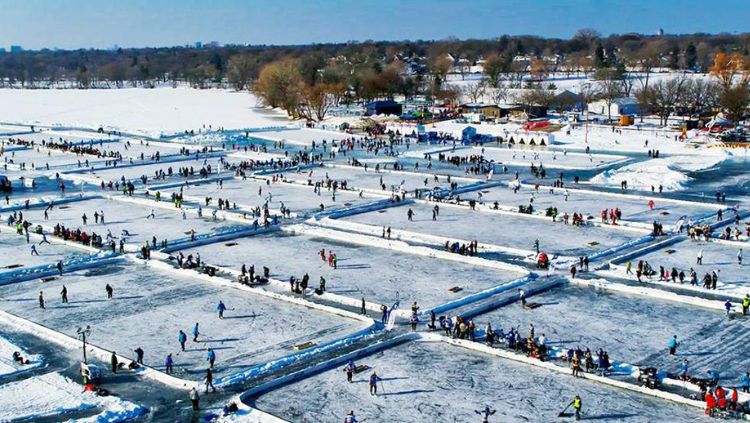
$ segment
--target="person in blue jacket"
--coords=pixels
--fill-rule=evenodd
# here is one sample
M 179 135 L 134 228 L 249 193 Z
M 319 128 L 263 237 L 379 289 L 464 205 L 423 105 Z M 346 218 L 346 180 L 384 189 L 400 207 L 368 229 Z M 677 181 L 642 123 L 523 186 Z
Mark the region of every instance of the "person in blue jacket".
M 727 300 L 724 305 L 726 312 L 727 319 L 728 318 L 730 318 L 731 308 L 732 310 L 732 304 L 730 300 Z
M 370 394 L 372 395 L 376 395 L 377 397 L 377 383 L 383 380 L 379 377 L 378 377 L 375 371 L 373 371 L 369 379 L 369 386 Z
M 683 360 L 680 366 L 681 376 L 682 379 L 685 380 L 687 379 L 687 375 L 689 368 L 689 364 L 687 359 L 683 359 Z
M 227 308 L 223 302 L 221 301 L 220 300 L 217 306 L 217 310 L 219 319 L 223 319 L 224 317 L 224 312 Z
M 741 387 L 742 391 L 746 393 L 750 392 L 750 372 L 746 372 L 746 374 L 742 376 L 741 381 Z
M 208 348 L 207 353 L 207 361 L 209 361 L 210 367 L 212 369 L 213 369 L 216 358 L 216 356 L 215 352 L 212 348 Z
M 675 334 L 671 340 L 670 340 L 668 345 L 669 349 L 669 353 L 670 355 L 674 355 L 676 354 L 676 350 L 679 345 L 679 342 L 677 341 L 677 337 Z
M 181 351 L 185 351 L 185 345 L 187 338 L 187 336 L 184 331 L 180 330 L 179 333 L 178 338 L 178 342 L 179 342 L 181 347 Z
M 199 328 L 199 323 L 196 323 L 193 328 L 192 331 L 193 338 L 193 342 L 198 342 L 198 336 L 200 335 Z

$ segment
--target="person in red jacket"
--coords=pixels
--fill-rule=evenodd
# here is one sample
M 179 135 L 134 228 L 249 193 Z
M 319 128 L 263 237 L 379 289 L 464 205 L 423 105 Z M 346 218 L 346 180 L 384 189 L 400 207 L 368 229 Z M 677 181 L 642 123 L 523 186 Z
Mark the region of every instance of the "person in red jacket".
M 738 402 L 738 392 L 736 388 L 734 389 L 733 390 L 731 395 L 730 408 L 732 410 L 736 410 Z
M 716 407 L 716 400 L 710 391 L 705 394 L 706 408 L 705 414 L 710 415 L 712 410 Z

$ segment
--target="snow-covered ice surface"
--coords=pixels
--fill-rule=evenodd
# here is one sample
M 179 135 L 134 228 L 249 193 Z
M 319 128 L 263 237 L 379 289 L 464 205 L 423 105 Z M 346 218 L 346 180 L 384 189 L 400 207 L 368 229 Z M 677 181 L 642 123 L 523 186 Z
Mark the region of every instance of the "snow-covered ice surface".
M 319 196 L 315 193 L 312 186 L 304 186 L 297 184 L 278 182 L 271 184 L 270 180 L 249 178 L 245 180 L 234 179 L 224 180 L 222 185 L 213 182 L 198 184 L 192 184 L 181 187 L 182 192 L 186 199 L 192 199 L 205 205 L 205 197 L 213 198 L 211 204 L 216 206 L 219 199 L 227 200 L 234 205 L 236 203 L 239 210 L 246 211 L 258 207 L 262 209 L 264 204 L 268 204 L 268 208 L 277 210 L 283 207 L 297 213 L 318 211 L 321 204 L 326 209 L 345 207 L 372 200 L 372 198 L 359 198 L 356 192 L 346 191 L 337 191 L 335 197 L 333 192 L 322 188 Z M 176 188 L 174 192 L 180 192 L 180 188 Z
M 211 124 L 215 127 L 236 128 L 262 127 L 287 125 L 290 121 L 282 114 L 257 108 L 257 99 L 248 93 L 225 90 L 195 90 L 184 87 L 172 88 L 163 87 L 155 89 L 130 88 L 106 90 L 18 90 L 0 89 L 0 104 L 13 104 L 3 110 L 3 121 L 13 122 L 96 129 L 101 126 L 108 130 L 130 131 L 155 136 L 165 133 L 174 133 L 186 130 L 198 130 L 202 124 Z
M 366 171 L 364 167 L 336 166 L 329 166 L 307 169 L 301 173 L 291 172 L 280 172 L 286 179 L 308 183 L 323 182 L 328 179 L 340 182 L 346 181 L 348 189 L 363 189 L 382 192 L 386 194 L 399 189 L 410 191 L 418 188 L 423 189 L 431 189 L 437 187 L 446 187 L 451 186 L 447 176 L 426 173 L 422 174 L 407 172 L 376 171 L 374 165 L 370 165 Z M 454 178 L 453 182 L 466 183 L 469 179 L 461 178 Z
M 702 279 L 705 274 L 717 271 L 718 277 L 717 290 L 711 292 L 720 296 L 724 293 L 730 293 L 741 297 L 750 292 L 750 283 L 747 277 L 750 266 L 746 258 L 738 265 L 737 254 L 742 247 L 744 254 L 750 253 L 745 242 L 734 242 L 730 244 L 719 241 L 687 240 L 671 245 L 665 249 L 654 251 L 631 259 L 633 269 L 638 261 L 648 262 L 658 273 L 652 279 L 657 282 L 659 267 L 663 266 L 668 273 L 673 268 L 685 272 L 686 276 L 685 284 L 690 284 L 689 275 L 691 267 L 697 274 L 698 286 L 702 286 Z M 625 275 L 625 266 L 619 266 L 615 272 L 618 277 L 635 277 L 632 275 Z M 696 258 L 702 250 L 703 257 L 702 264 L 698 264 Z
M 264 394 L 253 402 L 258 408 L 290 421 L 301 422 L 341 421 L 349 410 L 354 410 L 360 420 L 375 421 L 455 422 L 478 421 L 475 412 L 488 405 L 497 411 L 490 421 L 511 422 L 536 422 L 557 421 L 559 412 L 577 395 L 581 396 L 584 406 L 584 416 L 590 420 L 633 422 L 660 422 L 667 414 L 671 421 L 709 421 L 700 411 L 653 400 L 645 396 L 614 389 L 540 369 L 446 345 L 422 342 L 405 344 L 358 360 L 356 364 L 366 364 L 376 370 L 382 381 L 377 398 L 369 394 L 367 380 L 370 372 L 356 374 L 350 385 L 339 367 Z
M 2 233 L 0 233 L 0 282 L 3 277 L 3 273 L 21 268 L 26 268 L 46 264 L 55 264 L 59 260 L 68 257 L 80 256 L 89 254 L 78 249 L 64 244 L 58 243 L 52 238 L 53 243 L 49 243 L 39 244 L 39 240 L 35 238 L 31 239 L 31 243 L 27 244 L 25 236 L 13 233 L 10 229 L 4 230 L 7 227 L 2 227 Z M 35 248 L 39 255 L 33 255 L 31 248 L 32 244 Z
M 113 396 L 100 397 L 90 392 L 83 392 L 83 386 L 77 384 L 57 373 L 49 373 L 0 386 L 0 421 L 34 421 L 38 419 L 53 418 L 59 421 L 63 421 L 69 418 L 77 422 L 115 422 L 129 420 L 145 414 L 147 410 L 137 405 Z
M 588 169 L 601 167 L 626 160 L 625 156 L 598 154 L 586 154 L 574 152 L 567 152 L 533 149 L 505 148 L 490 146 L 482 147 L 460 148 L 454 151 L 439 149 L 434 152 L 420 152 L 408 153 L 407 156 L 420 157 L 430 155 L 437 159 L 438 152 L 442 152 L 447 157 L 460 157 L 483 156 L 484 160 L 493 161 L 498 165 L 529 166 L 533 164 L 537 166 L 541 165 L 547 168 L 566 169 L 574 169 L 579 168 Z
M 219 163 L 218 159 L 201 157 L 198 159 L 185 157 L 185 160 L 149 164 L 141 166 L 121 166 L 82 173 L 82 175 L 92 176 L 107 183 L 121 181 L 122 179 L 129 180 L 137 179 L 145 175 L 149 180 L 153 182 L 156 172 L 162 171 L 168 174 L 170 169 L 172 169 L 173 175 L 167 177 L 170 182 L 184 181 L 192 178 L 187 178 L 181 177 L 178 173 L 179 168 L 193 168 L 195 172 L 194 178 L 198 178 L 200 169 L 210 164 L 212 168 L 212 173 L 217 171 Z
M 103 198 L 96 198 L 56 206 L 52 211 L 48 212 L 49 220 L 43 220 L 43 209 L 31 209 L 24 213 L 26 219 L 36 224 L 41 224 L 52 228 L 58 223 L 68 228 L 80 229 L 89 233 L 95 232 L 106 240 L 107 232 L 110 230 L 117 243 L 124 237 L 126 242 L 137 246 L 145 241 L 152 241 L 152 237 L 156 237 L 158 241 L 179 239 L 189 237 L 190 230 L 195 230 L 197 235 L 240 226 L 237 222 L 220 220 L 214 221 L 208 216 L 201 217 L 191 214 L 186 215 L 186 219 L 182 219 L 179 209 L 163 209 L 156 206 L 152 207 L 144 200 L 144 205 Z M 94 212 L 104 215 L 104 224 L 94 222 Z M 87 217 L 87 225 L 83 224 L 82 217 L 85 213 Z M 155 218 L 147 218 L 153 209 Z M 124 235 L 123 230 L 128 231 L 129 235 Z M 167 197 L 162 201 L 170 201 Z
M 66 275 L 51 282 L 34 281 L 6 286 L 0 289 L 0 302 L 4 310 L 75 337 L 79 322 L 90 322 L 92 330 L 90 343 L 126 356 L 134 356 L 133 350 L 140 346 L 145 352 L 145 364 L 164 369 L 163 362 L 168 353 L 173 353 L 178 378 L 201 379 L 207 366 L 206 348 L 213 348 L 217 353 L 216 375 L 226 375 L 258 363 L 294 352 L 293 346 L 310 341 L 320 343 L 357 330 L 362 324 L 353 320 L 270 299 L 238 289 L 230 289 L 185 276 L 179 277 L 141 265 L 112 265 Z M 180 329 L 190 336 L 185 352 L 181 352 L 177 338 Z M 223 320 L 218 319 L 216 309 L 220 299 L 229 307 Z M 192 342 L 191 331 L 196 322 L 201 324 L 199 342 Z M 47 308 L 43 310 L 36 305 L 39 291 L 45 292 Z M 67 287 L 69 303 L 61 304 L 59 294 L 63 284 Z M 106 283 L 114 287 L 114 298 L 108 301 L 105 290 Z
M 311 287 L 316 288 L 321 276 L 325 278 L 327 291 L 356 299 L 364 299 L 390 305 L 398 299 L 406 305 L 416 301 L 423 307 L 432 307 L 504 283 L 522 276 L 518 273 L 492 270 L 433 258 L 397 252 L 387 249 L 344 243 L 330 239 L 274 233 L 249 237 L 222 244 L 214 244 L 184 251 L 185 254 L 199 252 L 202 259 L 208 263 L 239 270 L 242 264 L 255 265 L 256 272 L 261 272 L 263 266 L 269 267 L 273 278 L 288 282 L 290 275 L 300 280 L 305 273 L 309 274 Z M 330 268 L 319 256 L 319 250 L 332 251 L 338 258 L 337 269 Z M 455 293 L 448 290 L 454 287 L 463 288 Z
M 325 139 L 330 149 L 330 144 L 335 141 L 352 138 L 352 135 L 340 132 L 327 131 L 314 129 L 293 129 L 289 130 L 267 131 L 252 132 L 252 136 L 258 138 L 273 141 L 283 141 L 286 143 L 309 146 L 314 142 L 319 146 Z
M 556 207 L 560 216 L 566 213 L 570 216 L 574 213 L 582 213 L 587 217 L 592 216 L 597 223 L 601 221 L 600 215 L 602 210 L 619 208 L 622 213 L 622 220 L 643 223 L 650 223 L 654 221 L 663 222 L 665 226 L 673 224 L 683 216 L 693 219 L 712 214 L 721 206 L 712 204 L 690 203 L 678 203 L 661 199 L 657 196 L 644 196 L 610 195 L 586 190 L 587 186 L 575 185 L 569 189 L 541 187 L 537 190 L 528 186 L 523 186 L 515 193 L 511 187 L 495 187 L 475 192 L 465 193 L 461 197 L 467 199 L 479 199 L 478 193 L 482 193 L 481 200 L 492 206 L 496 201 L 501 206 L 511 207 L 517 209 L 521 205 L 526 206 L 530 204 L 539 212 L 543 212 L 550 207 Z M 649 208 L 649 200 L 654 200 L 654 209 Z M 575 190 L 582 187 L 583 191 Z
M 731 385 L 739 384 L 739 375 L 750 363 L 750 358 L 740 350 L 725 344 L 730 330 L 724 329 L 726 317 L 716 311 L 681 305 L 659 300 L 647 299 L 574 286 L 563 286 L 534 296 L 531 301 L 542 304 L 539 308 L 528 310 L 516 303 L 473 318 L 478 327 L 483 328 L 489 321 L 495 329 L 502 328 L 506 333 L 514 327 L 525 337 L 530 324 L 534 324 L 536 337 L 544 334 L 549 346 L 566 349 L 579 347 L 584 350 L 589 347 L 594 355 L 601 347 L 608 352 L 611 360 L 637 365 L 659 361 L 663 370 L 678 373 L 680 363 L 666 357 L 669 341 L 675 334 L 683 342 L 678 359 L 685 357 L 694 363 L 695 370 L 700 370 L 705 363 L 724 361 L 727 379 Z M 732 331 L 748 327 L 747 323 L 731 323 Z M 743 331 L 733 336 L 745 338 Z M 706 348 L 713 340 L 713 348 Z M 621 325 L 615 322 L 628 322 Z
M 83 402 L 79 386 L 71 385 L 74 395 L 40 396 L 33 411 L 57 414 L 43 421 L 126 419 L 137 403 L 153 408 L 154 421 L 185 421 L 216 412 L 234 394 L 300 371 L 301 381 L 284 382 L 258 398 L 260 408 L 293 421 L 340 421 L 350 408 L 367 421 L 475 421 L 475 411 L 488 404 L 499 411 L 490 421 L 552 421 L 576 393 L 583 395 L 585 416 L 594 421 L 702 421 L 704 411 L 560 374 L 447 344 L 412 341 L 357 360 L 375 367 L 385 379 L 385 396 L 370 398 L 361 374 L 354 385 L 345 384 L 341 368 L 320 372 L 314 367 L 410 331 L 405 319 L 398 319 L 392 331 L 361 331 L 381 318 L 376 305 L 401 302 L 400 316 L 416 301 L 424 312 L 433 307 L 472 315 L 481 330 L 489 319 L 495 328 L 517 326 L 523 334 L 532 321 L 552 346 L 604 347 L 613 359 L 675 372 L 682 357 L 691 360 L 691 375 L 704 376 L 707 368 L 717 369 L 731 386 L 750 365 L 745 353 L 747 320 L 737 313 L 737 302 L 747 291 L 744 266 L 736 265 L 736 252 L 746 241 L 694 242 L 644 236 L 655 219 L 668 229 L 682 215 L 695 220 L 715 213 L 718 207 L 738 205 L 744 219 L 750 187 L 741 151 L 705 146 L 693 130 L 685 143 L 676 139 L 677 131 L 654 128 L 654 118 L 627 128 L 564 126 L 548 147 L 485 145 L 484 157 L 512 168 L 507 174 L 497 170 L 487 185 L 485 175 L 472 173 L 472 162 L 457 164 L 435 160 L 439 151 L 448 156 L 482 154 L 482 147 L 463 146 L 452 152 L 453 140 L 431 144 L 410 142 L 369 150 L 363 135 L 304 128 L 277 111 L 259 108 L 252 94 L 179 88 L 100 90 L 0 90 L 0 104 L 14 104 L 0 112 L 0 129 L 4 141 L 14 133 L 26 141 L 70 141 L 121 154 L 124 160 L 116 166 L 94 155 L 77 155 L 39 147 L 21 149 L 6 142 L 0 162 L 15 185 L 0 216 L 3 224 L 14 209 L 47 232 L 56 224 L 105 236 L 109 229 L 117 241 L 129 230 L 125 257 L 85 263 L 90 269 L 0 286 L 0 307 L 19 345 L 44 354 L 44 365 L 78 378 L 60 344 L 77 359 L 81 350 L 50 335 L 49 329 L 74 337 L 77 327 L 92 325 L 91 344 L 131 357 L 136 346 L 145 349 L 145 363 L 162 371 L 165 354 L 174 353 L 177 377 L 198 382 L 205 374 L 207 345 L 217 349 L 216 378 L 228 390 L 202 397 L 202 413 L 190 414 L 184 392 L 168 393 L 158 372 L 111 374 L 106 362 L 104 382 L 133 402 L 109 404 Z M 237 277 L 220 270 L 216 278 L 174 268 L 174 260 L 157 251 L 146 265 L 133 253 L 154 236 L 187 254 L 200 252 L 203 261 L 237 272 L 243 264 L 270 268 L 272 282 L 252 289 L 229 280 Z M 0 283 L 7 267 L 53 266 L 58 259 L 92 252 L 51 238 L 33 258 L 24 239 L 10 227 L 0 230 Z M 714 292 L 650 281 L 641 286 L 622 270 L 624 260 L 686 270 L 693 265 L 699 274 L 719 268 L 719 288 Z M 594 271 L 581 273 L 575 282 L 599 286 L 599 291 L 570 286 L 549 288 L 563 277 L 547 278 L 529 262 L 537 238 L 542 251 L 574 257 L 591 256 Z M 274 171 L 254 168 L 243 182 L 229 165 L 216 175 L 220 161 L 291 159 L 296 152 L 310 152 L 313 141 L 326 163 Z M 255 231 L 240 214 L 267 201 L 272 215 L 283 205 L 294 213 L 267 231 Z M 575 228 L 543 216 L 519 214 L 515 210 L 531 201 L 538 213 L 555 206 L 560 214 L 584 213 L 592 224 Z M 476 124 L 479 133 L 537 141 L 548 136 L 512 124 Z M 329 296 L 289 294 L 288 279 L 307 273 L 314 289 L 323 275 Z M 445 241 L 479 241 L 479 258 L 442 252 Z M 460 192 L 440 203 L 414 198 L 414 190 L 446 189 L 457 183 Z M 178 329 L 187 332 L 198 321 L 203 335 L 182 353 L 177 342 Z M 0 392 L 0 414 L 5 400 L 19 411 L 28 396 L 16 388 Z M 139 189 L 132 198 L 98 184 L 131 179 Z M 427 125 L 426 129 L 458 135 L 469 124 L 452 121 Z M 192 166 L 196 172 L 209 162 L 214 171 L 210 178 L 176 176 L 178 168 Z M 622 210 L 622 226 L 598 225 L 604 208 Z M 515 303 L 516 287 L 524 286 L 538 309 L 526 311 Z M 16 346 L 0 342 L 0 374 L 14 372 L 5 361 Z M 333 140 L 355 139 L 354 149 L 332 158 Z M 718 309 L 725 293 L 735 301 L 735 314 L 728 320 Z M 236 204 L 239 208 L 210 217 L 220 198 Z M 682 341 L 675 359 L 664 352 L 673 333 Z M 338 256 L 338 269 L 333 269 L 318 256 L 321 248 Z M 536 179 L 528 170 L 532 162 L 549 169 L 546 179 Z M 185 217 L 169 198 L 183 187 Z M 356 319 L 350 314 L 365 297 L 369 316 Z M 326 179 L 348 183 L 336 196 L 326 186 Z M 192 229 L 201 237 L 199 246 L 174 243 L 187 240 Z M 713 204 L 715 189 L 728 192 L 727 204 Z M 20 189 L 19 177 L 33 177 L 37 187 Z M 508 187 L 517 172 L 523 184 L 517 195 Z M 47 381 L 55 394 L 68 390 L 66 383 Z M 545 186 L 563 173 L 566 189 Z M 392 192 L 407 190 L 404 202 L 389 202 Z M 52 199 L 57 203 L 45 221 L 42 204 Z M 387 126 L 409 134 L 415 125 L 395 123 Z M 480 200 L 475 212 L 455 197 Z M 222 321 L 216 316 L 219 299 L 229 307 Z M 175 175 L 154 181 L 155 171 L 171 169 Z M 94 407 L 62 416 L 61 411 L 84 404 Z M 704 266 L 694 265 L 698 248 L 704 248 Z M 555 79 L 562 87 L 580 83 L 582 79 Z M 382 229 L 393 227 L 393 241 L 381 238 Z M 94 223 L 93 212 L 104 212 L 106 224 Z M 114 286 L 114 299 L 107 301 L 104 284 Z M 44 291 L 47 309 L 38 308 L 38 292 Z M 63 283 L 71 303 L 59 302 Z M 651 185 L 665 187 L 664 195 L 651 194 Z M 294 347 L 309 342 L 317 345 L 297 352 Z M 36 331 L 21 320 L 47 326 Z M 436 222 L 431 219 L 435 204 L 441 210 Z M 413 223 L 406 220 L 409 208 L 416 212 Z M 11 374 L 5 380 L 19 380 L 27 374 Z M 212 149 L 195 160 L 195 150 Z M 64 197 L 57 186 L 63 180 L 67 188 Z M 622 180 L 628 181 L 628 190 L 617 190 Z M 37 393 L 35 377 L 27 388 Z M 323 181 L 320 196 L 312 188 Z M 317 213 L 321 204 L 333 213 Z M 38 333 L 19 339 L 24 330 Z M 397 161 L 405 171 L 391 171 Z M 659 160 L 646 154 L 657 149 Z M 288 182 L 271 181 L 279 174 Z M 488 209 L 497 200 L 500 210 Z
M 436 221 L 432 220 L 432 204 L 409 204 L 401 206 L 343 218 L 343 220 L 374 225 L 378 227 L 390 226 L 391 228 L 442 236 L 447 240 L 477 240 L 480 244 L 484 243 L 533 251 L 534 240 L 539 240 L 541 250 L 557 254 L 573 256 L 588 254 L 621 244 L 636 237 L 631 233 L 611 228 L 578 227 L 561 223 L 551 224 L 551 217 L 547 221 L 519 214 L 502 214 L 445 206 L 441 207 Z M 413 222 L 407 219 L 407 209 L 412 209 L 414 213 Z

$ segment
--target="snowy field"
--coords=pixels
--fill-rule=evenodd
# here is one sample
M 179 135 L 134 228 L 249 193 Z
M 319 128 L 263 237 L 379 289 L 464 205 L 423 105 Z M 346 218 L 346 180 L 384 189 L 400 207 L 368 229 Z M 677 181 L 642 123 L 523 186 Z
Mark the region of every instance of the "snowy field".
M 440 207 L 439 216 L 436 221 L 432 220 L 432 204 L 409 204 L 403 206 L 345 217 L 341 220 L 383 227 L 387 226 L 398 229 L 441 236 L 447 240 L 476 240 L 481 244 L 489 244 L 526 250 L 533 250 L 534 240 L 539 239 L 540 250 L 560 255 L 573 256 L 585 255 L 624 243 L 636 237 L 632 233 L 610 228 L 580 227 L 552 222 L 550 217 L 544 220 L 521 214 L 499 214 L 482 211 L 472 211 L 467 208 L 444 206 Z M 407 213 L 410 208 L 414 213 L 413 221 L 407 220 Z
M 80 322 L 91 323 L 90 343 L 126 356 L 134 356 L 133 350 L 140 346 L 145 352 L 145 363 L 162 370 L 165 356 L 172 352 L 175 362 L 176 375 L 181 378 L 200 379 L 205 375 L 207 348 L 213 348 L 218 356 L 214 374 L 227 375 L 264 361 L 294 352 L 293 346 L 310 341 L 322 343 L 358 329 L 360 322 L 298 306 L 268 299 L 239 289 L 224 287 L 183 275 L 179 277 L 139 265 L 111 265 L 88 271 L 75 272 L 49 282 L 30 281 L 0 288 L 0 308 L 74 337 Z M 221 299 L 228 307 L 224 320 L 217 319 L 216 306 Z M 186 350 L 182 353 L 178 341 L 179 329 L 189 335 Z M 46 294 L 47 308 L 41 310 L 36 302 L 40 290 Z M 61 304 L 59 293 L 63 285 L 67 286 L 69 303 Z M 200 335 L 197 342 L 192 341 L 192 327 L 200 322 Z M 114 297 L 108 301 L 105 290 L 106 283 L 114 287 Z
M 121 238 L 125 238 L 127 243 L 137 246 L 142 245 L 144 241 L 152 241 L 152 237 L 156 237 L 158 241 L 179 239 L 189 237 L 190 230 L 195 230 L 198 235 L 222 229 L 239 226 L 237 223 L 220 220 L 214 221 L 206 215 L 202 218 L 189 213 L 184 220 L 178 209 L 171 210 L 158 207 L 155 202 L 153 207 L 148 203 L 152 200 L 142 200 L 144 205 L 102 198 L 69 203 L 57 206 L 48 212 L 49 220 L 43 220 L 44 209 L 32 209 L 24 212 L 26 219 L 36 224 L 43 224 L 49 232 L 58 223 L 68 228 L 79 229 L 88 233 L 95 232 L 105 240 L 109 231 L 118 244 Z M 104 223 L 95 223 L 94 212 L 104 215 Z M 161 205 L 169 205 L 169 198 L 163 198 Z M 86 213 L 87 222 L 84 226 L 82 217 Z M 153 210 L 154 218 L 147 218 Z
M 130 88 L 106 90 L 16 90 L 0 89 L 0 104 L 14 105 L 3 110 L 3 118 L 6 122 L 96 129 L 101 125 L 107 130 L 139 133 L 155 136 L 191 130 L 198 131 L 203 124 L 227 128 L 247 128 L 285 125 L 290 122 L 284 115 L 258 108 L 258 100 L 252 95 L 245 92 L 239 93 L 227 90 L 195 90 L 184 87 L 174 88 L 163 87 L 155 89 Z
M 450 346 L 432 343 L 410 343 L 360 359 L 356 364 L 365 364 L 374 369 L 383 380 L 377 398 L 369 395 L 367 380 L 370 371 L 355 375 L 353 384 L 349 384 L 339 367 L 262 395 L 253 402 L 256 407 L 295 422 L 311 422 L 334 421 L 353 409 L 360 421 L 468 422 L 482 420 L 474 413 L 488 405 L 497 411 L 490 421 L 509 422 L 535 422 L 558 421 L 557 415 L 576 395 L 580 395 L 585 405 L 584 417 L 591 421 L 646 422 L 660 421 L 667 414 L 672 421 L 710 421 L 699 411 L 652 400 L 645 396 L 614 389 L 540 369 Z
M 504 283 L 522 276 L 513 272 L 503 272 L 427 257 L 402 253 L 383 248 L 378 248 L 340 242 L 323 238 L 277 234 L 258 235 L 220 244 L 214 244 L 184 251 L 185 255 L 198 252 L 203 260 L 209 263 L 237 270 L 243 265 L 255 265 L 256 273 L 262 272 L 263 265 L 269 267 L 273 278 L 286 282 L 292 276 L 301 279 L 306 272 L 310 276 L 310 288 L 317 288 L 321 276 L 326 279 L 327 292 L 389 305 L 398 300 L 406 305 L 416 301 L 423 307 L 432 307 Z M 318 255 L 320 250 L 325 250 L 327 254 L 332 251 L 338 258 L 338 268 L 334 269 Z M 457 292 L 450 292 L 453 287 L 462 288 Z

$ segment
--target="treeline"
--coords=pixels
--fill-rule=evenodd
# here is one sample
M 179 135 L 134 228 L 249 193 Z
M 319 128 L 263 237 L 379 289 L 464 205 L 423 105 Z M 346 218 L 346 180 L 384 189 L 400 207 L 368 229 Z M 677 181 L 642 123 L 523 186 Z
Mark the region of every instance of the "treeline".
M 654 89 L 666 87 L 655 84 L 649 87 L 649 73 L 657 69 L 708 72 L 714 67 L 717 55 L 747 65 L 750 52 L 750 34 L 700 34 L 653 36 L 626 34 L 603 37 L 591 29 L 581 29 L 570 39 L 553 39 L 530 36 L 504 36 L 487 40 L 457 40 L 342 43 L 298 46 L 232 46 L 197 48 L 185 47 L 64 51 L 42 50 L 0 54 L 0 86 L 31 88 L 74 87 L 78 88 L 149 87 L 159 84 L 187 83 L 195 87 L 231 87 L 237 90 L 254 90 L 267 105 L 284 108 L 292 116 L 318 120 L 322 118 L 330 107 L 341 102 L 366 101 L 379 98 L 422 95 L 433 100 L 454 100 L 459 97 L 479 98 L 489 93 L 498 104 L 506 98 L 508 88 L 535 88 L 529 99 L 537 103 L 551 102 L 554 96 L 538 83 L 551 73 L 596 75 L 599 82 L 589 97 L 609 98 L 636 95 L 644 105 L 658 108 L 660 95 Z M 467 85 L 461 93 L 445 82 L 450 73 L 468 74 L 476 64 L 482 64 L 483 81 Z M 729 96 L 728 89 L 735 85 L 717 81 L 721 90 L 714 86 L 693 88 L 709 92 L 711 99 Z M 626 77 L 629 73 L 638 74 L 640 86 L 634 86 L 634 78 Z M 732 73 L 746 75 L 746 69 L 734 69 Z M 744 91 L 734 92 L 733 97 L 744 97 Z M 685 85 L 680 83 L 680 93 L 686 92 Z
M 524 36 L 504 36 L 488 40 L 465 40 L 449 39 L 436 41 L 370 42 L 339 44 L 322 44 L 299 46 L 230 46 L 195 49 L 182 47 L 99 50 L 42 50 L 0 54 L 0 79 L 3 83 L 29 87 L 53 86 L 62 81 L 71 81 L 81 87 L 122 86 L 126 84 L 138 86 L 159 82 L 187 82 L 201 87 L 224 82 L 245 88 L 248 81 L 257 76 L 264 65 L 287 57 L 302 61 L 306 72 L 323 68 L 331 58 L 342 58 L 357 68 L 369 68 L 379 73 L 396 60 L 415 62 L 426 66 L 449 54 L 457 63 L 475 63 L 481 59 L 498 58 L 494 63 L 496 70 L 508 72 L 513 70 L 513 58 L 520 55 L 541 58 L 558 57 L 549 70 L 593 68 L 622 64 L 638 64 L 647 61 L 654 66 L 682 69 L 706 70 L 710 67 L 717 52 L 738 52 L 746 56 L 750 51 L 750 34 L 707 34 L 648 36 L 636 34 L 615 35 L 604 37 L 592 30 L 582 29 L 569 40 Z

